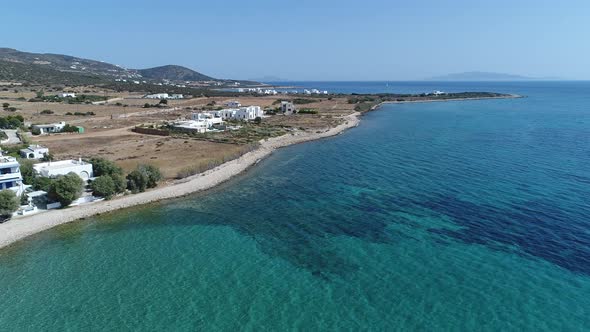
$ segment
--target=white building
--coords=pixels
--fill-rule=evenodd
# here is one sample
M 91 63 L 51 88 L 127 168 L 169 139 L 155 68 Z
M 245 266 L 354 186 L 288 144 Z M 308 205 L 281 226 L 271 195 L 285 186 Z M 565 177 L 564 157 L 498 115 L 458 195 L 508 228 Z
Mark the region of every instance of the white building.
M 214 131 L 216 126 L 222 125 L 224 122 L 222 117 L 220 111 L 214 111 L 210 112 L 193 113 L 190 120 L 180 121 L 174 123 L 173 126 L 178 129 L 185 131 L 204 133 L 208 131 Z
M 62 98 L 75 98 L 77 94 L 73 93 L 63 92 L 65 93 L 60 93 L 58 96 Z
M 223 124 L 223 119 L 218 111 L 213 111 L 215 112 L 210 112 L 192 113 L 191 118 L 194 121 L 202 121 L 206 123 L 208 129 L 216 125 L 220 125 Z
M 241 103 L 238 101 L 237 101 L 233 100 L 235 101 L 230 101 L 226 103 L 225 102 L 225 106 L 229 107 L 230 108 L 236 108 L 241 107 Z
M 16 158 L 8 156 L 2 156 L 0 153 L 0 190 L 8 189 L 14 191 L 18 197 L 24 192 L 25 188 L 22 182 L 22 176 L 20 172 L 20 165 L 16 159 Z
M 240 107 L 234 116 L 235 119 L 240 120 L 247 120 L 245 121 L 257 119 L 255 118 L 259 117 L 262 117 L 263 113 L 262 109 L 258 106 L 249 106 L 247 107 Z
M 156 94 L 152 94 L 144 96 L 144 98 L 151 99 L 182 99 L 184 98 L 183 94 L 173 94 L 169 95 L 168 93 L 158 93 Z
M 144 98 L 151 99 L 168 99 L 169 97 L 168 93 L 160 93 L 156 94 L 152 94 L 144 96 Z
M 296 109 L 295 105 L 291 102 L 287 101 L 281 101 L 281 112 L 286 115 L 290 115 L 294 113 L 296 113 Z
M 207 130 L 207 123 L 204 121 L 187 120 L 185 121 L 178 121 L 172 124 L 173 127 L 179 130 L 187 132 L 192 132 L 205 133 Z
M 21 157 L 28 159 L 40 159 L 44 157 L 45 155 L 49 153 L 49 149 L 45 147 L 38 145 L 30 145 L 29 147 L 25 149 L 21 149 L 20 152 Z
M 83 161 L 80 159 L 78 160 L 67 160 L 41 163 L 33 165 L 34 170 L 39 176 L 46 177 L 55 177 L 61 175 L 65 175 L 73 172 L 81 178 L 86 181 L 91 178 L 94 177 L 92 164 Z
M 33 130 L 34 129 L 38 129 L 41 135 L 42 134 L 53 133 L 57 133 L 62 131 L 66 124 L 66 123 L 62 121 L 62 122 L 50 124 L 46 124 L 32 125 Z
M 216 117 L 220 118 L 224 120 L 240 120 L 244 121 L 253 120 L 257 118 L 263 116 L 263 111 L 260 106 L 249 106 L 245 107 L 224 109 L 218 111 L 206 112 L 212 114 Z

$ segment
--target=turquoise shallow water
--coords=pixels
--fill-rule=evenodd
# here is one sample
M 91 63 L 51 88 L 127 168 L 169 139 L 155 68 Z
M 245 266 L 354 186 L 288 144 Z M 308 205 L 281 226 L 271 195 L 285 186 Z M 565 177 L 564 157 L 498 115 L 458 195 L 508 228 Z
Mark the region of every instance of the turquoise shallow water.
M 391 105 L 365 116 L 360 126 L 336 138 L 290 147 L 279 151 L 244 175 L 208 193 L 97 217 L 42 233 L 0 252 L 0 327 L 4 330 L 290 330 L 479 330 L 581 331 L 590 328 L 590 136 L 590 83 L 465 83 L 457 89 L 503 91 L 526 94 L 525 99 Z

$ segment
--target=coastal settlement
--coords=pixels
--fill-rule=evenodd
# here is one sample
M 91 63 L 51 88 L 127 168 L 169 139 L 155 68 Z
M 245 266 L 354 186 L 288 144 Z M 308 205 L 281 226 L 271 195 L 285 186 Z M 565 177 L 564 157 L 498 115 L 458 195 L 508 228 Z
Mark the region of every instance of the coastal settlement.
M 115 89 L 89 85 L 79 86 L 56 85 L 33 86 L 4 82 L 0 97 L 5 114 L 0 117 L 1 154 L 0 159 L 0 219 L 26 223 L 28 217 L 67 207 L 91 206 L 105 200 L 126 200 L 130 195 L 177 186 L 248 154 L 267 148 L 283 146 L 277 139 L 292 143 L 328 136 L 337 132 L 334 128 L 346 128 L 357 114 L 369 111 L 384 102 L 408 102 L 511 97 L 507 95 L 491 93 L 446 93 L 439 91 L 416 94 L 345 95 L 326 91 L 265 86 L 226 89 L 194 90 L 183 88 L 181 93 L 162 84 L 143 91 Z

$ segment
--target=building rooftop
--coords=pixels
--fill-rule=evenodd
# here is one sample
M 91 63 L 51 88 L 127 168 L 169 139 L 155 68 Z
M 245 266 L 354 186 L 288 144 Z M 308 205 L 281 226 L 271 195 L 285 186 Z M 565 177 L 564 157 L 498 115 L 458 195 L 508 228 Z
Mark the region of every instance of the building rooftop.
M 79 160 L 64 160 L 60 161 L 56 161 L 43 163 L 39 163 L 32 166 L 36 169 L 55 169 L 66 168 L 74 166 L 83 165 L 89 165 L 89 163 Z
M 0 155 L 0 164 L 9 163 L 18 163 L 16 158 L 9 156 L 4 156 Z

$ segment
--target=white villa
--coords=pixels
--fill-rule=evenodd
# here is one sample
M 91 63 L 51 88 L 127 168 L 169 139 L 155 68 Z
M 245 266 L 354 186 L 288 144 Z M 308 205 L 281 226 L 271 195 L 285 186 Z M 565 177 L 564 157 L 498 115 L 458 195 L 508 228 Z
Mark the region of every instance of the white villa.
M 55 177 L 60 175 L 64 175 L 68 174 L 72 172 L 76 174 L 81 178 L 86 181 L 93 177 L 94 177 L 92 164 L 83 161 L 80 159 L 78 160 L 67 160 L 41 163 L 33 165 L 34 171 L 39 175 L 43 177 Z
M 45 155 L 49 153 L 49 149 L 45 147 L 38 145 L 31 145 L 27 148 L 23 149 L 20 150 L 20 153 L 21 157 L 28 159 L 40 159 L 44 157 Z
M 184 121 L 178 121 L 172 124 L 173 127 L 182 131 L 188 132 L 192 132 L 205 133 L 207 130 L 207 123 L 204 121 L 186 120 Z
M 144 96 L 144 98 L 151 99 L 182 99 L 184 98 L 183 94 L 173 94 L 169 95 L 168 93 L 159 93 L 157 94 L 152 94 Z
M 292 102 L 286 101 L 282 101 L 281 104 L 281 109 L 282 113 L 286 115 L 290 115 L 296 112 L 296 108 L 294 104 Z
M 76 94 L 75 93 L 63 92 L 65 93 L 60 93 L 58 96 L 62 98 L 75 98 L 76 96 Z
M 221 117 L 224 121 L 229 119 L 246 121 L 255 119 L 263 116 L 263 111 L 260 106 L 246 106 L 248 107 L 243 107 L 232 109 L 224 109 L 219 111 L 215 111 L 216 116 Z
M 200 113 L 193 113 L 190 120 L 183 121 L 179 121 L 173 124 L 174 127 L 181 130 L 195 132 L 204 133 L 208 131 L 211 131 L 214 126 L 223 124 L 224 122 L 220 115 L 216 112 L 202 112 Z
M 20 165 L 16 159 L 16 158 L 8 156 L 2 156 L 0 153 L 0 190 L 8 189 L 14 191 L 18 197 L 24 192 L 25 188 L 24 184 L 22 182 L 22 176 L 20 172 Z
M 46 124 L 32 125 L 33 130 L 34 129 L 38 129 L 40 132 L 40 134 L 55 133 L 61 132 L 65 126 L 67 124 L 66 123 L 62 121 L 62 122 L 50 124 Z
M 144 98 L 151 99 L 168 99 L 169 97 L 168 93 L 160 93 L 156 94 L 152 94 L 144 96 Z

